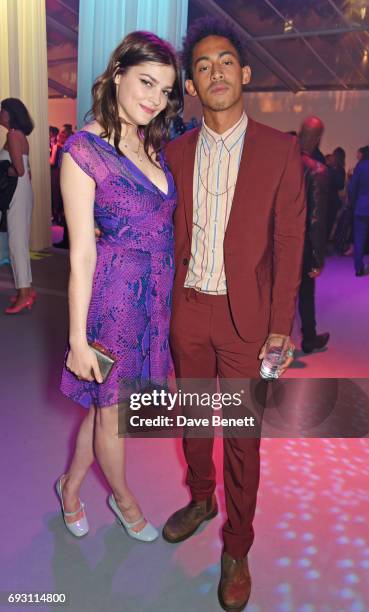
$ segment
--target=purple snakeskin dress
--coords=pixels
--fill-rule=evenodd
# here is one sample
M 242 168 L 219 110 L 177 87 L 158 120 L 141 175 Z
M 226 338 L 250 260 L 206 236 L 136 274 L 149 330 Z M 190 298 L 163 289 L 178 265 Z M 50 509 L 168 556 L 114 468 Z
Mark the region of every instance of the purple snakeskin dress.
M 164 195 L 128 158 L 118 155 L 114 147 L 96 135 L 86 131 L 80 131 L 68 139 L 64 149 L 88 176 L 92 177 L 96 185 L 94 212 L 95 222 L 103 233 L 97 244 L 97 261 L 87 322 L 87 337 L 89 341 L 97 341 L 114 354 L 118 358 L 107 380 L 103 383 L 80 381 L 64 367 L 62 375 L 61 390 L 68 397 L 87 408 L 93 405 L 100 407 L 108 407 L 128 399 L 131 392 L 139 392 L 147 388 L 165 386 L 173 367 L 169 347 L 169 328 L 174 267 L 173 214 L 176 204 L 176 193 L 172 176 L 161 157 L 161 164 L 167 179 L 168 193 Z

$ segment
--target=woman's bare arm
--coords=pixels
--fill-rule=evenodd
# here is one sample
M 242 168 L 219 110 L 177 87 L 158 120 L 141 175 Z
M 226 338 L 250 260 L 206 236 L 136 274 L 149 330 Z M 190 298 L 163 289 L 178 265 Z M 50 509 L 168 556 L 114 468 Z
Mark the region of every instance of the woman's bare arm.
M 95 378 L 98 382 L 102 381 L 96 357 L 88 345 L 86 334 L 87 315 L 91 297 L 93 277 L 96 264 L 96 246 L 93 211 L 95 192 L 95 183 L 86 173 L 82 171 L 69 154 L 64 154 L 61 169 L 61 186 L 65 215 L 69 233 L 70 249 L 69 311 L 70 327 L 69 339 L 70 345 L 70 350 L 67 361 L 67 367 L 79 377 L 88 380 Z
M 24 143 L 21 141 L 26 137 L 22 134 L 14 130 L 8 131 L 7 141 L 8 149 L 11 160 L 12 166 L 15 171 L 16 175 L 20 177 L 24 175 L 25 171 L 22 154 L 23 146 Z M 9 176 L 14 173 L 9 172 Z

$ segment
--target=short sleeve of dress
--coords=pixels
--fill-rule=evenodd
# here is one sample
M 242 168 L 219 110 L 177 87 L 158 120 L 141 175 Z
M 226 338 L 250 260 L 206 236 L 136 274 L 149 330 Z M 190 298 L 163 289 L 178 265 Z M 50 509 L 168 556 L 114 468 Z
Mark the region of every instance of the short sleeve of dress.
M 68 139 L 63 148 L 63 153 L 69 153 L 73 159 L 84 172 L 96 182 L 96 168 L 98 164 L 97 155 L 91 136 L 88 132 L 84 131 L 76 133 L 69 138 Z

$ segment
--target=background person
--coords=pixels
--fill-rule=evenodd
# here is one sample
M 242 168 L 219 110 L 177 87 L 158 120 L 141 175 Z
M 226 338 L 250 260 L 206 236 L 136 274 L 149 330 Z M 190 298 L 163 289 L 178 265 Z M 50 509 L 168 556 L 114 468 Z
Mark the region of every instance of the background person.
M 31 219 L 33 204 L 33 198 L 29 162 L 29 145 L 27 137 L 33 130 L 34 125 L 27 109 L 21 100 L 14 98 L 8 98 L 1 101 L 0 120 L 0 125 L 7 129 L 7 137 L 4 147 L 0 152 L 0 160 L 6 159 L 10 160 L 12 165 L 9 171 L 9 175 L 18 176 L 17 187 L 7 213 L 7 225 L 10 260 L 17 294 L 12 299 L 12 305 L 5 310 L 6 314 L 17 314 L 26 309 L 31 309 L 34 303 L 36 295 L 31 286 L 32 280 L 29 246 Z
M 369 231 L 369 155 L 364 147 L 361 159 L 356 166 L 348 185 L 348 190 L 349 200 L 353 208 L 354 218 L 353 232 L 354 234 L 354 256 L 355 274 L 359 277 L 366 275 L 368 271 L 364 266 L 364 260 L 365 246 Z
M 323 268 L 326 244 L 327 207 L 330 181 L 328 167 L 313 158 L 313 153 L 321 139 L 324 129 L 324 123 L 317 117 L 308 117 L 302 124 L 299 135 L 305 180 L 307 210 L 306 221 L 306 230 L 304 246 L 302 275 L 299 291 L 298 304 L 301 323 L 302 342 L 301 347 L 305 353 L 310 353 L 314 350 L 323 348 L 329 342 L 329 333 L 316 334 L 315 307 L 315 279 L 320 275 Z

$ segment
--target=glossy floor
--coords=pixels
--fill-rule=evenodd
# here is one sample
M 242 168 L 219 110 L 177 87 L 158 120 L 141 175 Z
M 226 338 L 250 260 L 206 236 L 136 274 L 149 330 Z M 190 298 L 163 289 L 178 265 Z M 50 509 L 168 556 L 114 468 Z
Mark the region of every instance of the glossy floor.
M 116 524 L 105 500 L 109 492 L 99 470 L 95 466 L 82 488 L 91 530 L 86 538 L 77 541 L 64 528 L 53 487 L 55 479 L 64 471 L 75 433 L 83 411 L 64 398 L 57 390 L 67 335 L 67 302 L 66 298 L 67 258 L 65 252 L 56 252 L 34 259 L 32 264 L 38 299 L 33 311 L 17 317 L 0 316 L 0 334 L 2 346 L 1 385 L 1 428 L 2 502 L 0 506 L 1 556 L 0 592 L 67 592 L 70 612 L 100 611 L 205 612 L 218 610 L 217 591 L 221 545 L 219 530 L 224 519 L 224 502 L 221 473 L 222 455 L 221 439 L 216 440 L 215 455 L 219 483 L 217 491 L 222 513 L 191 539 L 178 545 L 170 545 L 160 538 L 153 545 L 132 541 Z M 369 572 L 369 535 L 367 526 L 369 513 L 369 439 L 310 439 L 265 439 L 262 443 L 262 473 L 255 524 L 256 539 L 250 554 L 253 587 L 248 612 L 366 612 L 369 608 L 368 576 Z M 324 276 L 318 281 L 317 296 L 319 331 L 330 331 L 332 338 L 326 350 L 305 356 L 300 353 L 289 375 L 295 377 L 369 377 L 369 277 L 355 278 L 351 260 L 333 257 L 328 260 Z M 129 479 L 140 500 L 145 513 L 156 526 L 161 527 L 169 514 L 189 499 L 183 484 L 184 468 L 180 440 L 127 440 Z M 0 306 L 2 311 L 11 292 L 11 273 L 3 266 L 0 270 Z M 51 610 L 51 606 L 39 605 L 38 609 Z

